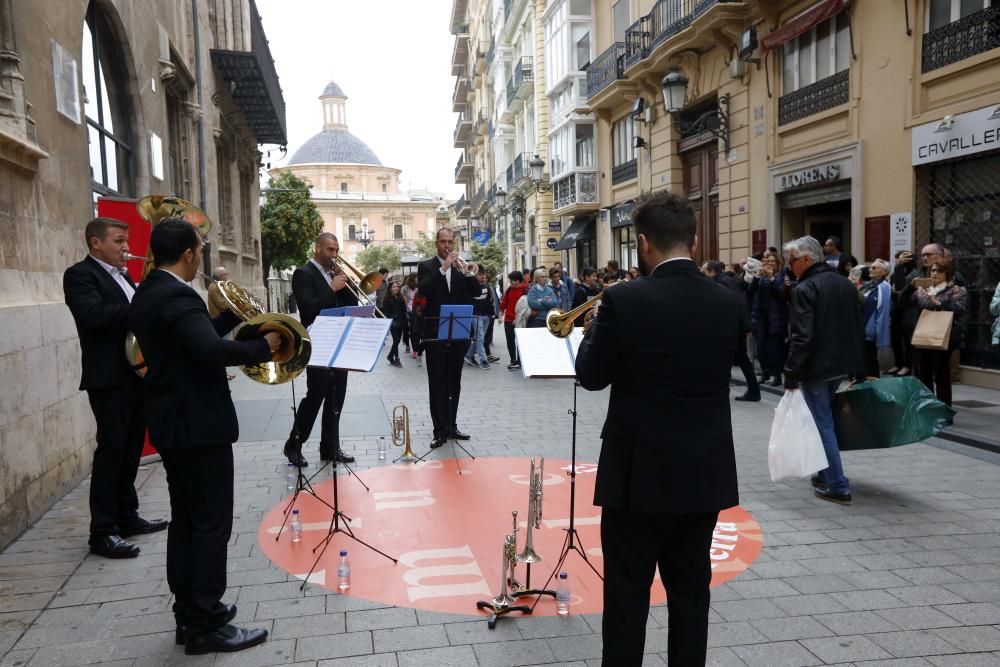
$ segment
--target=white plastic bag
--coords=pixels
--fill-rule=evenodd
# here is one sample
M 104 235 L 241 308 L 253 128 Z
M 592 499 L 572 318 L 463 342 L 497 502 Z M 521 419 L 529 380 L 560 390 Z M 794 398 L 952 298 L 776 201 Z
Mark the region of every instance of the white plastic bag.
M 775 411 L 775 416 L 772 425 L 768 451 L 768 465 L 772 482 L 789 477 L 804 478 L 828 467 L 828 463 L 818 429 L 801 391 L 796 391 L 786 391 Z

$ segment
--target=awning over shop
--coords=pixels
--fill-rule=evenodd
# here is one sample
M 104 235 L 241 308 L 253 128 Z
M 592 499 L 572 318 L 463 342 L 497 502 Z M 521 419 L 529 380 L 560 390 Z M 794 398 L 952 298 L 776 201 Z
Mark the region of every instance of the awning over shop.
M 779 29 L 762 38 L 760 42 L 761 52 L 766 53 L 810 30 L 820 23 L 836 15 L 844 9 L 845 0 L 824 0 L 802 14 L 786 23 Z
M 596 225 L 594 216 L 590 216 L 585 218 L 574 220 L 569 228 L 557 244 L 554 249 L 558 251 L 573 249 L 579 241 L 592 239 L 596 237 Z

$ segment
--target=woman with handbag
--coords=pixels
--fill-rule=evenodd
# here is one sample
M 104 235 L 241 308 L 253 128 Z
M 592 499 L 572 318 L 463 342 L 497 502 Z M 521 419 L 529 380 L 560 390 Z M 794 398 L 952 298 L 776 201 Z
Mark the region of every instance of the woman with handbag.
M 929 389 L 935 392 L 938 399 L 951 407 L 952 401 L 952 393 L 950 360 L 952 351 L 960 349 L 962 342 L 963 320 L 968 308 L 968 294 L 965 288 L 954 284 L 955 271 L 954 262 L 950 257 L 941 257 L 931 265 L 930 272 L 931 285 L 926 288 L 920 287 L 914 292 L 913 300 L 923 311 L 947 311 L 952 313 L 951 329 L 946 349 L 931 349 L 918 347 L 914 341 L 917 377 Z M 916 337 L 919 333 L 920 325 L 918 321 Z

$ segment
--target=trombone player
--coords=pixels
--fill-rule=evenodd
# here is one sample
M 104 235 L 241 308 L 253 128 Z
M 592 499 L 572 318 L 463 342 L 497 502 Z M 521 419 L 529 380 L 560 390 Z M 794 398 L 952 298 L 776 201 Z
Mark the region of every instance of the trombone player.
M 128 321 L 141 347 L 149 369 L 142 385 L 148 408 L 150 436 L 159 450 L 166 471 L 172 518 L 167 539 L 167 581 L 175 599 L 173 610 L 177 624 L 176 641 L 185 644 L 186 654 L 241 650 L 264 642 L 268 634 L 264 629 L 247 630 L 231 625 L 236 609 L 220 601 L 226 589 L 227 546 L 233 528 L 234 474 L 232 443 L 238 439 L 239 427 L 226 376 L 226 366 L 267 362 L 281 346 L 281 336 L 273 331 L 248 342 L 221 338 L 241 321 L 229 310 L 210 320 L 204 300 L 187 284 L 197 276 L 203 243 L 192 224 L 177 218 L 165 218 L 152 228 L 150 243 L 154 268 L 136 291 Z
M 339 427 L 340 414 L 346 397 L 348 372 L 344 370 L 311 367 L 306 368 L 307 388 L 306 395 L 299 404 L 292 430 L 284 446 L 283 452 L 289 462 L 299 467 L 307 467 L 308 463 L 302 454 L 302 444 L 308 439 L 322 404 L 322 416 L 319 452 L 321 460 L 352 463 L 356 460 L 340 450 Z M 318 235 L 315 242 L 313 256 L 307 263 L 293 271 L 292 291 L 297 304 L 303 326 L 309 327 L 323 309 L 358 305 L 358 298 L 348 286 L 347 277 L 335 264 L 339 253 L 339 241 L 333 233 L 323 232 Z
M 64 275 L 65 301 L 73 316 L 79 336 L 82 356 L 82 374 L 80 389 L 86 390 L 97 426 L 97 445 L 94 455 L 89 496 L 91 517 L 89 546 L 92 553 L 110 558 L 131 558 L 139 555 L 141 548 L 123 539 L 135 535 L 155 532 L 167 528 L 166 520 L 148 520 L 138 516 L 138 499 L 134 484 L 143 446 L 146 426 L 145 406 L 139 387 L 140 379 L 128 364 L 124 351 L 130 303 L 135 293 L 135 284 L 125 270 L 125 257 L 128 252 L 128 225 L 116 219 L 99 217 L 86 224 L 84 235 L 89 253 L 85 259 L 68 268 Z

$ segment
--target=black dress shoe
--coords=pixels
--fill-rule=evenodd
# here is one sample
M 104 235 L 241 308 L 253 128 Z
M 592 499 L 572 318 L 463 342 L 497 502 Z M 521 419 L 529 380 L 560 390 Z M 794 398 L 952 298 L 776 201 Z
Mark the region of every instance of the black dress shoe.
M 151 520 L 147 520 L 137 516 L 135 521 L 125 526 L 122 526 L 119 532 L 119 537 L 128 537 L 141 534 L 148 534 L 167 529 L 169 521 L 163 519 Z
M 185 655 L 196 655 L 215 652 L 234 652 L 246 649 L 263 643 L 268 636 L 267 629 L 244 629 L 230 624 L 226 624 L 211 632 L 188 636 L 185 648 Z
M 743 394 L 734 398 L 735 401 L 752 402 L 760 402 L 761 398 L 760 394 L 753 394 L 748 391 Z
M 140 553 L 139 547 L 122 539 L 117 535 L 107 535 L 91 537 L 90 544 L 90 552 L 94 554 L 110 558 L 132 558 L 137 557 Z
M 436 436 L 430 444 L 430 449 L 435 449 L 440 447 L 444 445 L 447 440 L 445 437 L 440 436 Z
M 308 467 L 308 463 L 301 454 L 301 447 L 294 446 L 291 440 L 285 442 L 283 453 L 287 458 L 289 463 L 296 467 L 303 468 Z
M 828 488 L 828 484 L 818 475 L 815 475 L 811 477 L 810 481 L 813 488 Z
M 850 492 L 837 492 L 827 487 L 828 488 L 815 488 L 814 493 L 816 497 L 843 505 L 852 505 L 852 496 Z
M 352 456 L 345 454 L 342 450 L 338 450 L 335 454 L 333 460 L 339 463 L 354 463 L 356 459 Z
M 461 432 L 457 428 L 453 428 L 451 432 L 451 437 L 457 440 L 470 440 L 471 436 Z
M 178 625 L 175 632 L 175 643 L 178 645 L 182 645 L 186 644 L 187 638 L 187 630 L 186 626 Z M 234 619 L 237 613 L 237 608 L 235 604 L 226 605 L 227 611 L 224 622 L 228 624 Z

